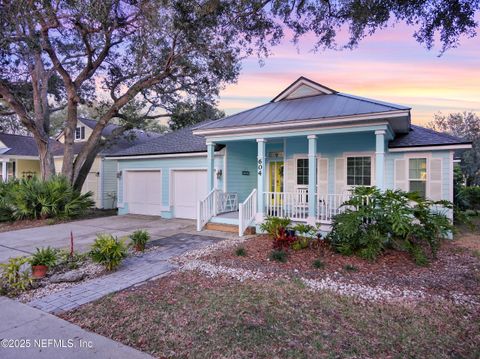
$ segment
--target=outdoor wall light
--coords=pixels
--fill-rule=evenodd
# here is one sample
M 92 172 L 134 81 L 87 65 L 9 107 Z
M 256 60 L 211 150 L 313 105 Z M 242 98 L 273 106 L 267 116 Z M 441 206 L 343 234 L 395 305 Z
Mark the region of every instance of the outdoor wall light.
M 222 177 L 223 173 L 222 169 L 218 169 L 216 173 L 217 179 L 220 179 Z
M 122 176 L 122 171 L 118 171 L 116 175 L 117 179 L 120 179 Z

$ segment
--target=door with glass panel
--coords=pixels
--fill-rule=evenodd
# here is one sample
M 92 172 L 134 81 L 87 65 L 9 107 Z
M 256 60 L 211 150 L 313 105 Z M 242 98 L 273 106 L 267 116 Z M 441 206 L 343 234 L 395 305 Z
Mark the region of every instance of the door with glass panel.
M 280 209 L 283 203 L 282 192 L 283 194 L 284 178 L 284 161 L 270 161 L 269 164 L 269 186 L 268 186 L 270 194 L 270 209 L 276 216 L 280 211 Z

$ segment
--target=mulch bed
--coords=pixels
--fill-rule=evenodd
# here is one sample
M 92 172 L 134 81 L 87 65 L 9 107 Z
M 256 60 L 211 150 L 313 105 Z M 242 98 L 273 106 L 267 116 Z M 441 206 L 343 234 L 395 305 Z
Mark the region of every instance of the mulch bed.
M 272 241 L 266 236 L 258 236 L 243 243 L 242 247 L 246 250 L 247 255 L 243 257 L 235 255 L 235 249 L 224 249 L 201 258 L 215 264 L 252 270 L 259 270 L 266 273 L 279 275 L 300 276 L 305 278 L 321 280 L 327 276 L 348 282 L 373 286 L 396 286 L 410 290 L 422 290 L 432 294 L 447 295 L 453 291 L 468 295 L 480 296 L 480 259 L 464 248 L 451 241 L 445 241 L 442 245 L 435 260 L 427 267 L 419 267 L 411 259 L 407 253 L 391 250 L 387 250 L 384 255 L 375 262 L 370 262 L 354 256 L 344 256 L 334 252 L 326 246 L 319 250 L 305 249 L 297 251 L 289 250 L 287 262 L 283 263 L 270 260 L 269 256 L 272 250 Z M 322 269 L 314 268 L 313 262 L 318 259 L 325 265 Z
M 57 224 L 71 222 L 81 220 L 97 218 L 116 215 L 117 212 L 116 209 L 110 210 L 104 210 L 96 209 L 91 211 L 83 216 L 74 219 L 64 220 L 42 219 L 31 220 L 31 219 L 20 220 L 12 222 L 0 222 L 0 233 L 5 232 L 38 227 Z

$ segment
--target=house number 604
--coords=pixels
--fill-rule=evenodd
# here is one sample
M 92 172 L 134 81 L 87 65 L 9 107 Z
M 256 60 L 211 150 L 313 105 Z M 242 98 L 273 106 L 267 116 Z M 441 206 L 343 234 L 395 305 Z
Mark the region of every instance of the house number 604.
M 262 170 L 263 168 L 262 161 L 260 158 L 258 161 L 258 175 L 262 175 Z

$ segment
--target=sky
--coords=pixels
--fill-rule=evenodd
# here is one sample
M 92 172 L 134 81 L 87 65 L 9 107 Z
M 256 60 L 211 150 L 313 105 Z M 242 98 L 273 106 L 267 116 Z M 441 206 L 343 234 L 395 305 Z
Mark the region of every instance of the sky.
M 451 49 L 439 57 L 440 45 L 428 51 L 412 37 L 414 29 L 398 24 L 393 28 L 385 29 L 363 40 L 357 49 L 340 51 L 330 50 L 312 53 L 313 37 L 306 37 L 300 43 L 298 48 L 287 39 L 273 49 L 273 54 L 260 65 L 258 59 L 253 57 L 245 60 L 237 83 L 229 85 L 220 92 L 219 108 L 225 111 L 228 115 L 260 105 L 269 101 L 300 76 L 304 76 L 337 91 L 390 102 L 412 107 L 412 122 L 420 125 L 429 122 L 437 112 L 448 113 L 468 110 L 480 112 L 480 35 L 472 39 L 462 38 L 459 48 Z

